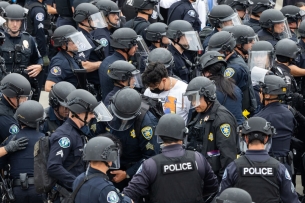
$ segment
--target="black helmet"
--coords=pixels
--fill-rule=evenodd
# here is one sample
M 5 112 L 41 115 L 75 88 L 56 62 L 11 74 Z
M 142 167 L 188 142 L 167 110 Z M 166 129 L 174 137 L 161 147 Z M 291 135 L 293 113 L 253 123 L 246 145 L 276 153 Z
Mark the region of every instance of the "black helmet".
M 168 26 L 166 33 L 166 35 L 169 39 L 176 40 L 183 36 L 184 34 L 182 33 L 190 31 L 194 31 L 194 30 L 191 24 L 188 22 L 184 20 L 174 20 L 176 21 L 172 21 Z
M 191 80 L 187 87 L 186 91 L 184 95 L 187 96 L 191 94 L 193 94 L 193 92 L 198 91 L 198 92 L 200 96 L 204 96 L 208 101 L 215 101 L 216 99 L 216 86 L 214 82 L 207 78 L 203 76 L 199 76 Z
M 3 17 L 7 19 L 24 20 L 26 16 L 26 14 L 24 8 L 17 4 L 13 4 L 9 5 L 5 8 L 5 12 L 3 13 Z
M 236 9 L 238 11 L 246 11 L 246 10 L 249 6 L 253 5 L 253 2 L 250 0 L 227 0 L 223 3 L 233 8 L 234 9 Z
M 305 38 L 305 20 L 303 20 L 300 25 L 298 31 L 301 37 L 304 38 Z
M 231 203 L 229 202 L 236 203 L 253 203 L 250 194 L 246 191 L 242 189 L 238 188 L 226 188 L 216 199 L 216 203 L 227 203 L 225 202 Z
M 148 41 L 157 42 L 158 40 L 162 40 L 162 37 L 166 36 L 166 31 L 168 26 L 164 23 L 160 22 L 156 22 L 156 23 L 151 24 L 147 27 L 146 32 L 146 38 Z
M 269 9 L 264 11 L 263 11 L 260 17 L 259 23 L 262 28 L 271 28 L 275 25 L 273 24 L 284 22 L 286 19 L 282 12 L 278 10 L 273 9 Z
M 1 91 L 4 95 L 10 98 L 17 97 L 26 96 L 30 96 L 32 92 L 31 90 L 31 86 L 28 80 L 23 76 L 17 73 L 11 73 L 4 77 L 1 81 L 1 87 L 2 85 Z
M 270 136 L 273 135 L 274 131 L 273 132 L 274 127 L 270 125 L 272 124 L 263 118 L 259 117 L 252 117 L 245 121 L 244 121 L 242 126 L 241 127 L 241 134 L 244 135 L 248 135 L 258 133 L 263 133 L 261 134 L 266 135 Z
M 55 29 L 55 30 L 52 37 L 53 45 L 55 47 L 61 47 L 62 45 L 66 45 L 69 39 L 69 36 L 78 32 L 78 30 L 76 30 L 76 28 L 70 25 L 63 25 L 59 27 Z
M 221 31 L 216 33 L 210 38 L 210 39 L 208 43 L 208 51 L 217 51 L 228 52 L 232 52 L 234 49 L 236 45 L 236 41 L 233 36 L 232 33 L 230 33 L 226 31 Z
M 120 60 L 118 60 L 114 62 L 109 66 L 108 71 L 107 73 L 109 77 L 115 80 L 121 81 L 125 81 L 128 80 L 135 75 L 140 73 L 140 71 L 136 69 L 136 67 L 130 63 L 126 61 Z
M 73 16 L 74 21 L 78 22 L 79 23 L 89 18 L 91 15 L 99 12 L 99 9 L 97 7 L 90 3 L 80 3 L 75 9 Z
M 274 48 L 270 42 L 266 41 L 259 41 L 254 44 L 253 45 L 251 51 L 274 51 Z
M 258 41 L 257 35 L 251 27 L 247 25 L 235 25 L 237 26 L 232 26 L 232 28 L 230 30 L 232 33 L 236 41 L 237 46 L 238 45 L 242 45 L 246 44 L 251 43 L 254 41 Z
M 149 53 L 147 61 L 149 62 L 147 63 L 156 63 L 158 62 L 164 64 L 167 69 L 169 68 L 173 68 L 174 64 L 174 59 L 171 52 L 164 48 L 156 48 Z
M 296 22 L 298 26 L 298 23 L 300 20 L 301 22 L 304 15 L 305 15 L 305 11 L 301 10 L 299 7 L 292 5 L 289 5 L 285 6 L 280 10 L 287 19 L 288 23 L 291 23 Z
M 29 100 L 24 102 L 17 108 L 15 115 L 15 118 L 20 122 L 25 125 L 29 127 L 34 128 L 38 127 L 40 122 L 44 120 L 45 115 L 43 107 L 39 102 L 33 100 Z
M 131 1 L 133 3 L 129 4 L 129 5 L 139 10 L 146 10 L 153 9 L 155 5 L 157 5 L 159 2 L 159 0 L 135 0 Z
M 129 49 L 136 45 L 137 43 L 137 34 L 133 29 L 129 28 L 120 28 L 116 30 L 115 30 L 113 34 L 110 37 L 110 44 L 113 48 L 122 49 Z
M 70 111 L 76 114 L 78 114 L 88 112 L 93 112 L 94 108 L 99 104 L 96 98 L 89 92 L 85 90 L 81 89 L 77 89 L 73 91 L 66 97 L 65 101 L 66 105 L 66 106 Z
M 185 122 L 183 118 L 179 115 L 175 114 L 164 114 L 160 119 L 156 127 L 155 134 L 156 135 L 161 137 L 167 137 L 172 138 L 178 140 L 184 140 L 185 136 L 187 132 L 187 128 L 185 126 Z
M 275 3 L 273 1 L 267 0 L 252 0 L 253 4 L 250 8 L 250 13 L 254 14 L 255 15 L 256 15 L 263 12 L 264 11 L 268 9 L 270 9 L 274 7 Z
M 103 12 L 104 16 L 108 16 L 111 13 L 119 13 L 121 12 L 117 4 L 110 0 L 101 0 L 97 2 L 96 2 L 95 6 L 101 11 Z
M 216 5 L 218 6 L 214 6 L 208 15 L 208 19 L 212 27 L 214 27 L 218 28 L 222 27 L 222 22 L 228 21 L 232 19 L 233 15 L 234 17 L 236 13 L 234 11 L 230 6 L 226 5 Z
M 58 108 L 60 106 L 66 106 L 65 100 L 68 95 L 73 91 L 76 90 L 75 86 L 70 83 L 65 81 L 62 81 L 53 85 L 51 90 L 49 93 L 49 104 L 54 110 L 54 108 Z
M 204 71 L 205 68 L 210 66 L 214 64 L 219 62 L 223 63 L 226 68 L 227 65 L 226 60 L 224 58 L 225 56 L 216 51 L 208 51 L 203 55 L 201 56 L 199 61 L 201 66 L 201 71 Z
M 261 84 L 262 90 L 262 91 L 264 94 L 279 95 L 285 95 L 287 92 L 287 88 L 288 86 L 282 78 L 278 76 L 274 75 L 266 75 L 264 79 L 264 83 Z
M 298 46 L 295 41 L 294 41 L 290 39 L 283 39 L 279 41 L 278 41 L 276 45 L 275 46 L 275 55 L 285 56 L 286 57 L 293 59 L 297 58 L 297 57 L 301 52 L 300 48 Z

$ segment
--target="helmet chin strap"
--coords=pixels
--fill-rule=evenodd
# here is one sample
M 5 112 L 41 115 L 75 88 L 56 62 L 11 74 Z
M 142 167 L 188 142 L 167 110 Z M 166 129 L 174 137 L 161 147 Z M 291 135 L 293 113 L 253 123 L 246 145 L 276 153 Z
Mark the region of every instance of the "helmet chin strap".
M 81 119 L 76 113 L 72 112 L 72 117 L 75 117 L 76 118 L 84 123 L 84 126 L 88 124 L 87 120 L 88 116 L 88 112 L 86 111 L 84 120 Z

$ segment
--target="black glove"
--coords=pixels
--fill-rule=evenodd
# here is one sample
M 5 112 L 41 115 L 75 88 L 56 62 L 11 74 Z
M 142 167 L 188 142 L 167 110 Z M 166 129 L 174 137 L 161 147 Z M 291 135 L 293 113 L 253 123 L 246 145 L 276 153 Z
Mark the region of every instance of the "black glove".
M 8 154 L 9 153 L 14 152 L 16 151 L 25 149 L 28 144 L 28 139 L 25 137 L 20 138 L 16 140 L 15 141 L 16 135 L 14 135 L 10 142 L 6 145 L 4 147 Z

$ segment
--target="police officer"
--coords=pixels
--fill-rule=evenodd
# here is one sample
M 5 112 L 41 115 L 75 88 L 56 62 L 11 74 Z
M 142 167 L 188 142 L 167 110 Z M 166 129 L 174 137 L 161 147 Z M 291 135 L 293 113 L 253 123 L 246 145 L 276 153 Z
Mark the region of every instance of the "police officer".
M 227 5 L 228 5 L 237 11 L 239 16 L 241 20 L 244 20 L 248 12 L 250 6 L 251 7 L 253 4 L 253 2 L 248 0 L 241 1 L 237 0 L 227 0 L 223 3 Z
M 59 27 L 65 25 L 70 25 L 74 27 L 76 27 L 76 23 L 73 19 L 73 14 L 74 10 L 73 5 L 73 0 L 64 0 L 66 1 L 58 0 L 54 0 L 55 2 L 57 12 L 59 15 L 58 20 L 57 18 L 56 26 Z
M 82 156 L 83 148 L 86 142 L 85 136 L 82 130 L 97 114 L 96 119 L 102 121 L 111 119 L 111 116 L 107 110 L 103 103 L 98 103 L 96 99 L 92 94 L 85 90 L 77 89 L 70 93 L 65 100 L 68 109 L 70 110 L 69 117 L 64 124 L 57 128 L 50 138 L 50 153 L 47 165 L 48 174 L 52 177 L 58 180 L 54 189 L 59 192 L 61 197 L 66 198 L 66 194 L 72 191 L 72 184 L 76 177 L 85 171 L 85 164 L 82 160 Z M 58 198 L 55 202 L 59 202 Z
M 162 154 L 157 155 L 149 159 L 144 161 L 137 173 L 132 179 L 129 184 L 124 190 L 123 193 L 136 201 L 139 197 L 149 193 L 150 197 L 150 202 L 158 202 L 162 203 L 169 202 L 205 202 L 203 198 L 203 194 L 210 194 L 216 192 L 218 188 L 217 176 L 213 172 L 205 157 L 198 152 L 189 151 L 183 148 L 183 141 L 185 141 L 187 134 L 187 130 L 183 119 L 181 116 L 174 114 L 167 114 L 162 116 L 156 128 L 155 134 L 161 138 L 163 142 Z
M 104 102 L 107 106 L 109 103 L 109 99 L 119 90 L 127 86 L 131 88 L 138 87 L 140 87 L 138 83 L 142 83 L 141 78 L 140 71 L 136 69 L 136 67 L 128 62 L 122 60 L 118 60 L 113 63 L 109 66 L 107 74 L 113 80 L 114 86 L 113 91 L 109 92 L 104 101 Z
M 244 190 L 239 188 L 228 188 L 224 190 L 223 191 L 216 199 L 216 203 L 222 203 L 228 201 L 228 202 L 243 203 L 255 203 L 251 201 L 253 200 L 252 199 L 250 195 L 247 191 Z
M 25 32 L 26 21 L 25 17 L 26 15 L 24 9 L 18 5 L 14 4 L 6 7 L 5 11 L 3 14 L 3 16 L 7 21 L 3 26 L 5 33 L 5 41 L 2 47 L 2 52 L 6 67 L 6 72 L 13 72 L 21 74 L 27 78 L 30 82 L 33 90 L 33 99 L 37 101 L 39 100 L 40 92 L 42 84 L 41 84 L 43 77 L 43 66 L 41 57 L 36 47 L 34 39 L 29 34 Z
M 261 117 L 265 119 L 269 122 L 276 128 L 277 132 L 276 136 L 272 137 L 272 145 L 269 154 L 276 159 L 283 163 L 288 170 L 291 175 L 292 171 L 291 164 L 292 160 L 289 155 L 291 138 L 293 134 L 295 123 L 294 117 L 288 108 L 284 106 L 280 102 L 280 100 L 283 100 L 287 91 L 288 86 L 283 79 L 278 76 L 274 75 L 266 75 L 263 82 L 261 86 L 261 101 L 265 107 L 258 113 L 253 116 L 257 117 Z
M 170 44 L 170 41 L 166 35 L 167 25 L 161 22 L 157 22 L 148 26 L 146 30 L 145 29 L 146 35 L 146 40 L 150 41 L 151 43 L 151 47 L 150 45 L 149 49 L 151 52 L 153 49 L 162 47 L 167 49 Z
M 168 13 L 167 24 L 169 24 L 174 21 L 177 20 L 184 20 L 190 23 L 195 31 L 199 32 L 201 29 L 201 22 L 199 18 L 199 14 L 197 12 L 194 8 L 192 4 L 193 3 L 197 1 L 195 0 L 182 0 L 172 4 L 168 10 Z
M 187 149 L 197 151 L 207 158 L 215 174 L 220 178 L 222 177 L 226 166 L 237 157 L 237 136 L 235 130 L 237 125 L 236 120 L 230 112 L 217 101 L 216 94 L 216 87 L 214 82 L 203 76 L 200 76 L 193 79 L 189 84 L 184 95 L 187 96 L 192 105 L 191 107 L 195 109 L 192 114 L 187 125 L 190 131 L 188 139 L 189 145 L 188 143 Z
M 12 185 L 13 191 L 15 198 L 14 202 L 19 203 L 41 203 L 43 202 L 41 194 L 39 194 L 35 191 L 34 182 L 34 146 L 37 141 L 45 135 L 38 131 L 39 125 L 42 124 L 44 117 L 44 110 L 41 104 L 36 101 L 30 100 L 23 102 L 20 106 L 16 111 L 15 116 L 20 126 L 20 131 L 16 135 L 12 135 L 1 145 L 6 145 L 10 141 L 12 137 L 20 138 L 25 136 L 28 140 L 28 146 L 23 150 L 18 152 L 12 153 L 6 156 L 0 158 L 0 167 L 3 168 L 6 164 L 10 164 L 10 169 L 9 173 L 12 180 Z
M 225 55 L 225 59 L 227 63 L 227 67 L 224 72 L 224 76 L 228 78 L 233 78 L 235 81 L 237 86 L 242 90 L 243 94 L 243 100 L 242 107 L 244 116 L 246 116 L 257 108 L 256 100 L 254 91 L 252 86 L 250 73 L 249 69 L 247 65 L 241 57 L 237 55 L 234 49 L 236 46 L 236 41 L 231 33 L 224 31 L 220 31 L 212 36 L 209 42 L 207 50 L 210 51 L 217 51 L 220 53 Z
M 76 203 L 91 202 L 97 202 L 101 203 L 106 202 L 129 203 L 133 202 L 129 197 L 121 195 L 116 189 L 113 184 L 113 183 L 109 181 L 107 175 L 107 170 L 119 167 L 119 146 L 113 141 L 109 138 L 101 136 L 93 138 L 89 140 L 84 149 L 84 154 L 83 161 L 89 161 L 90 163 L 88 170 L 84 173 L 80 174 L 75 180 L 73 184 L 73 188 L 74 194 L 76 191 L 75 201 Z M 93 181 L 89 181 L 90 178 Z M 82 186 L 79 188 L 80 184 Z M 92 192 L 92 187 L 94 189 Z
M 67 104 L 66 104 L 65 100 L 68 95 L 73 91 L 76 89 L 71 83 L 65 81 L 61 81 L 61 82 L 54 84 L 49 94 L 49 107 L 45 108 L 46 117 L 45 120 L 42 131 L 44 134 L 51 135 L 57 128 L 63 124 L 65 120 L 69 117 L 69 111 L 66 107 Z
M 300 49 L 301 53 L 298 65 L 300 67 L 305 67 L 305 21 L 302 21 L 300 25 L 298 30 L 300 37 L 298 43 L 298 45 Z M 305 95 L 305 81 L 303 78 L 300 83 L 299 81 L 299 85 L 301 89 L 300 90 L 301 94 L 304 95 Z
M 272 9 L 273 8 L 275 4 L 273 1 L 265 0 L 252 0 L 253 4 L 254 5 L 251 5 L 249 10 L 250 18 L 249 20 L 244 22 L 244 24 L 249 26 L 253 28 L 254 32 L 257 33 L 262 29 L 259 23 L 260 17 L 262 12 L 268 9 Z
M 26 101 L 31 94 L 31 88 L 30 84 L 26 78 L 21 75 L 16 73 L 13 73 L 8 75 L 1 80 L 1 92 L 0 107 L 1 105 L 0 112 L 0 125 L 1 129 L 0 134 L 0 141 L 3 142 L 9 135 L 18 133 L 20 130 L 17 122 L 13 117 L 16 110 L 22 102 Z
M 269 41 L 273 46 L 280 40 L 286 38 L 291 38 L 291 34 L 290 30 L 288 26 L 287 20 L 286 18 L 281 11 L 273 9 L 269 9 L 264 11 L 263 11 L 260 17 L 259 23 L 262 28 L 257 34 L 260 41 Z
M 129 61 L 130 57 L 134 55 L 137 49 L 137 33 L 133 30 L 129 28 L 121 28 L 117 30 L 111 35 L 110 46 L 114 48 L 115 52 L 104 60 L 99 69 L 99 74 L 100 82 L 102 93 L 102 98 L 105 99 L 108 93 L 112 90 L 114 86 L 112 81 L 107 74 L 108 69 L 109 65 L 118 60 L 122 60 Z
M 184 53 L 188 50 L 196 53 L 195 51 L 202 51 L 202 46 L 198 39 L 198 34 L 193 28 L 189 22 L 182 20 L 175 20 L 169 24 L 167 30 L 166 35 L 173 43 L 167 48 L 172 54 L 174 58 L 175 66 L 173 73 L 179 77 L 184 81 L 189 82 L 195 72 L 193 72 L 195 65 L 191 62 L 193 62 L 195 57 L 192 58 Z
M 106 1 L 98 1 L 95 5 L 103 14 L 108 25 L 104 28 L 98 28 L 92 31 L 91 30 L 91 35 L 96 39 L 100 41 L 100 43 L 103 47 L 104 55 L 106 57 L 113 54 L 114 50 L 110 45 L 110 36 L 115 30 L 116 29 L 120 27 L 120 14 L 121 12 L 117 4 L 112 1 L 108 0 L 104 0 Z
M 64 25 L 57 28 L 54 32 L 52 38 L 53 42 L 53 46 L 59 49 L 59 52 L 52 59 L 49 67 L 49 71 L 47 79 L 45 85 L 45 91 L 49 92 L 54 84 L 61 81 L 65 81 L 69 82 L 78 88 L 86 88 L 86 85 L 83 85 L 84 81 L 78 76 L 75 70 L 82 69 L 76 61 L 77 61 L 75 56 L 77 52 L 83 51 L 89 49 L 90 49 L 90 45 L 82 33 L 77 31 L 73 26 L 69 25 Z M 91 70 L 83 69 L 84 73 Z M 82 44 L 78 43 L 82 40 Z
M 112 121 L 108 122 L 108 126 L 111 133 L 121 141 L 123 152 L 120 160 L 121 166 L 119 170 L 111 171 L 111 180 L 115 183 L 114 185 L 121 191 L 125 187 L 136 172 L 144 160 L 156 154 L 155 146 L 157 146 L 156 140 L 156 136 L 154 136 L 154 127 L 158 122 L 151 112 L 147 111 L 143 119 L 140 119 L 141 111 L 141 95 L 137 91 L 127 87 L 117 91 L 117 93 L 112 98 L 110 102 L 109 108 L 114 118 Z
M 26 3 L 25 8 L 29 9 L 27 16 L 27 30 L 26 30 L 31 36 L 35 37 L 35 39 L 37 43 L 37 47 L 42 57 L 43 55 L 43 66 L 48 66 L 50 62 L 47 51 L 48 49 L 47 40 L 46 35 L 49 33 L 45 33 L 45 29 L 47 29 L 47 27 L 45 27 L 47 20 L 50 20 L 47 12 L 47 8 L 46 4 L 43 3 L 43 0 L 31 0 Z
M 291 181 L 291 178 L 288 171 L 283 164 L 268 155 L 268 151 L 272 142 L 270 141 L 275 132 L 275 130 L 271 123 L 260 117 L 252 117 L 237 128 L 242 137 L 241 142 L 242 149 L 246 154 L 228 165 L 222 180 L 219 192 L 220 193 L 224 190 L 230 187 L 237 187 L 246 190 L 251 196 L 253 201 L 257 203 L 270 202 L 279 202 L 288 203 L 292 202 L 299 203 L 298 197 Z M 279 132 L 275 137 L 281 135 Z
M 302 20 L 305 15 L 305 11 L 300 9 L 299 7 L 292 5 L 287 5 L 280 10 L 287 19 L 288 24 L 291 32 L 291 39 L 296 42 L 297 42 L 297 33 L 296 33 L 299 26 L 302 21 Z

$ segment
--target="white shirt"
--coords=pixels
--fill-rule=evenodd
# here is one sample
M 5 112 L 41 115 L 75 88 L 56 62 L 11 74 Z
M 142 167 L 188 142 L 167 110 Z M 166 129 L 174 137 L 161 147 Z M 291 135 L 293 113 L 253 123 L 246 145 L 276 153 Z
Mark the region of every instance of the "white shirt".
M 144 95 L 152 98 L 157 98 L 161 99 L 163 107 L 164 113 L 167 114 L 171 113 L 180 115 L 185 121 L 185 123 L 187 123 L 188 115 L 190 107 L 190 102 L 186 96 L 184 97 L 181 95 L 186 91 L 187 85 L 187 84 L 179 80 L 178 80 L 174 86 L 169 90 L 163 92 L 159 94 L 155 94 L 151 92 L 149 88 L 145 89 Z

